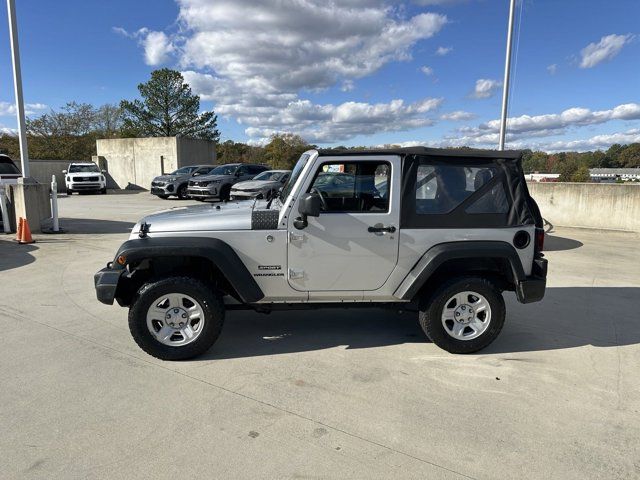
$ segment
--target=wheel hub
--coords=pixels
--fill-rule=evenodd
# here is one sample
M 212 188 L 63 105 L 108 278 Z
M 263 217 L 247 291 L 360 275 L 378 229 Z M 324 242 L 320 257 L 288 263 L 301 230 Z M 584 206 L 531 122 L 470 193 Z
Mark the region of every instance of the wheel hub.
M 472 322 L 475 317 L 475 313 L 473 309 L 469 304 L 463 304 L 456 307 L 454 311 L 454 319 L 457 323 L 464 324 L 468 324 Z
M 166 323 L 170 326 L 174 328 L 179 328 L 184 326 L 188 319 L 188 315 L 187 311 L 183 308 L 179 307 L 173 307 L 168 309 L 165 318 Z

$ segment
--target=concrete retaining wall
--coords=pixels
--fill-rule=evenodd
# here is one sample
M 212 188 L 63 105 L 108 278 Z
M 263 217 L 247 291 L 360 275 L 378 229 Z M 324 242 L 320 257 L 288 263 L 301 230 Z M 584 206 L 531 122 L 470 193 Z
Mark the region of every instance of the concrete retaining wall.
M 196 164 L 215 164 L 216 157 L 215 144 L 209 141 L 172 137 L 156 137 L 152 138 L 108 139 L 97 139 L 97 162 L 101 168 L 107 170 L 108 188 L 149 189 L 153 178 L 164 173 L 169 173 L 180 167 Z
M 623 230 L 640 232 L 640 184 L 606 184 L 584 183 L 529 183 L 528 187 L 532 196 L 539 205 L 542 215 L 546 219 L 553 225 Z
M 71 160 L 37 160 L 31 159 L 29 163 L 30 171 L 31 176 L 36 179 L 40 183 L 50 185 L 52 175 L 55 175 L 58 186 L 58 191 L 65 191 L 64 175 L 61 171 L 68 168 L 69 163 L 74 162 Z M 20 168 L 20 161 L 15 161 L 16 165 Z M 85 162 L 89 160 L 81 160 Z

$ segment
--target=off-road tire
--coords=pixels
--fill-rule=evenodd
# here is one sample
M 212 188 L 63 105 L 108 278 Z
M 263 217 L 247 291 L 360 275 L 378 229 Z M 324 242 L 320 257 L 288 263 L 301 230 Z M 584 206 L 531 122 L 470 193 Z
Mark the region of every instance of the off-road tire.
M 66 195 L 69 196 L 71 196 L 73 193 L 73 191 L 69 189 L 66 190 Z
M 179 186 L 176 192 L 177 197 L 181 200 L 185 200 L 189 198 L 187 192 L 187 184 L 184 184 Z
M 225 185 L 221 188 L 219 196 L 220 201 L 228 201 L 230 197 L 231 185 Z
M 505 306 L 501 291 L 487 278 L 471 277 L 459 277 L 446 282 L 430 295 L 426 295 L 421 301 L 419 317 L 419 322 L 425 334 L 434 344 L 450 353 L 467 354 L 476 352 L 486 347 L 496 339 L 502 329 L 505 319 Z M 442 323 L 442 313 L 446 302 L 457 293 L 466 291 L 477 292 L 486 298 L 491 308 L 491 316 L 490 323 L 485 331 L 476 338 L 469 340 L 458 340 L 447 333 Z
M 101 188 L 100 193 L 104 195 L 107 194 L 107 190 L 106 187 L 102 189 Z
M 221 296 L 210 287 L 200 281 L 190 277 L 171 277 L 144 284 L 138 291 L 132 302 L 129 312 L 128 321 L 131 334 L 138 346 L 147 353 L 161 360 L 186 360 L 200 355 L 207 351 L 215 342 L 220 334 L 224 323 L 225 309 Z M 204 329 L 196 340 L 186 345 L 176 347 L 162 344 L 152 335 L 147 326 L 146 318 L 149 307 L 158 297 L 170 293 L 183 293 L 195 299 L 202 307 L 205 317 Z

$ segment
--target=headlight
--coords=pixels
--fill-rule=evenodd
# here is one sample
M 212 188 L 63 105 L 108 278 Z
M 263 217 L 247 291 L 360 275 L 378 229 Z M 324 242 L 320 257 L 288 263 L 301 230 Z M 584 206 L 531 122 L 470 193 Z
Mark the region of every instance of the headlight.
M 68 176 L 67 175 L 66 180 L 67 182 L 71 182 L 71 178 Z
M 103 183 L 105 180 L 104 176 L 100 176 L 100 179 Z

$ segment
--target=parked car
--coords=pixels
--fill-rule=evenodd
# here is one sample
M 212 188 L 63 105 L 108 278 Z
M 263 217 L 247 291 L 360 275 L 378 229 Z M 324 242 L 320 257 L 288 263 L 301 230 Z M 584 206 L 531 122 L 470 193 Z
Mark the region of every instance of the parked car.
M 269 200 L 283 186 L 290 176 L 291 171 L 287 170 L 267 170 L 248 181 L 240 182 L 232 186 L 230 193 L 230 198 L 239 200 L 244 199 L 257 198 Z
M 105 171 L 100 169 L 95 163 L 89 162 L 84 163 L 70 163 L 67 170 L 63 170 L 65 177 L 66 194 L 70 195 L 75 192 L 91 191 L 107 194 L 106 183 L 106 179 L 104 175 Z
M 269 169 L 266 165 L 246 164 L 227 164 L 216 167 L 207 175 L 189 181 L 188 188 L 188 194 L 191 198 L 202 201 L 209 199 L 229 200 L 232 186 L 239 182 L 252 179 L 257 175 Z
M 188 183 L 191 178 L 197 176 L 206 175 L 216 167 L 210 165 L 193 165 L 180 168 L 169 174 L 157 176 L 152 180 L 150 193 L 163 199 L 167 199 L 171 196 L 176 196 L 180 199 L 188 199 L 187 193 Z
M 16 184 L 18 178 L 23 177 L 20 171 L 13 161 L 8 155 L 0 154 L 0 184 L 7 185 L 12 184 Z
M 280 195 L 271 201 L 241 202 L 212 206 L 200 205 L 148 215 L 137 223 L 108 266 L 97 272 L 94 279 L 98 301 L 129 307 L 128 326 L 135 341 L 147 353 L 163 360 L 189 359 L 208 350 L 221 333 L 226 309 L 248 309 L 264 313 L 288 309 L 376 307 L 417 312 L 423 332 L 434 344 L 452 353 L 473 353 L 487 346 L 499 335 L 505 320 L 504 291 L 513 291 L 521 304 L 542 300 L 546 286 L 547 262 L 543 254 L 544 233 L 541 213 L 528 191 L 521 165 L 522 152 L 415 148 L 372 151 L 308 151 L 300 157 Z M 352 188 L 330 196 L 322 188 L 324 173 L 337 171 L 353 177 Z

